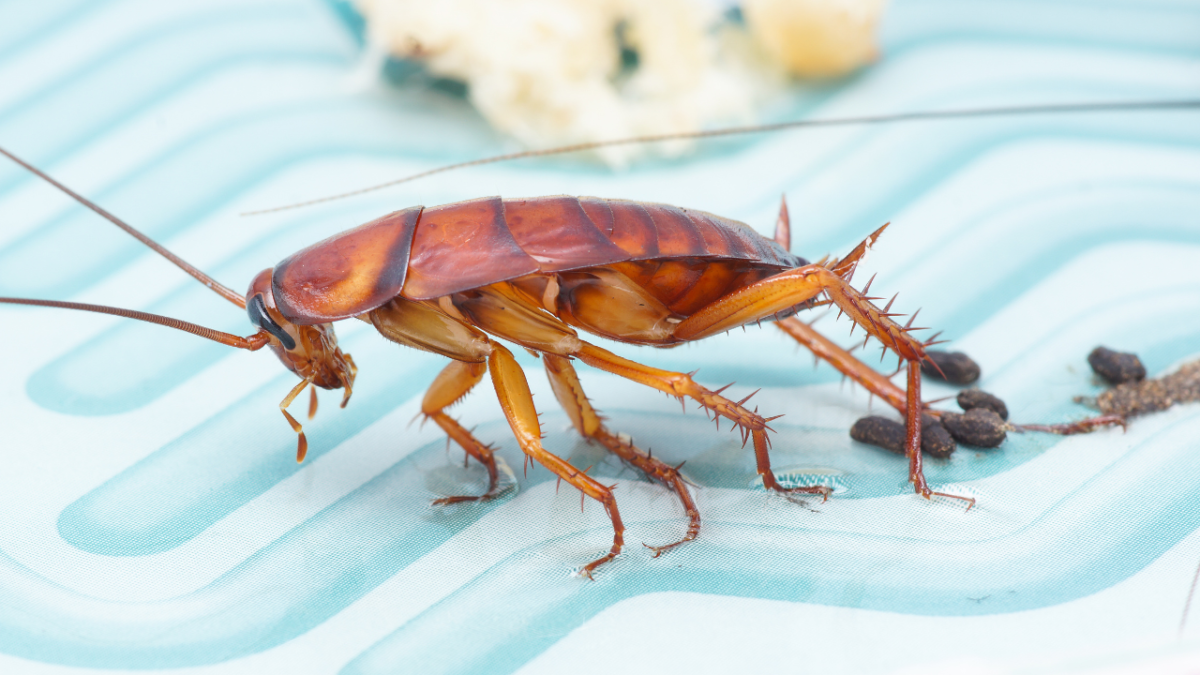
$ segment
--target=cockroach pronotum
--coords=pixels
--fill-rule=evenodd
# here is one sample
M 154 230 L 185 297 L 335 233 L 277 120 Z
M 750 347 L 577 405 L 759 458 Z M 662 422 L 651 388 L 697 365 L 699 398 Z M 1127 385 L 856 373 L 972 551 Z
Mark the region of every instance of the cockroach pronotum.
M 671 544 L 651 548 L 656 555 L 698 537 L 701 517 L 680 472 L 607 428 L 587 398 L 573 365 L 575 360 L 682 399 L 689 398 L 740 429 L 743 443 L 752 445 L 763 486 L 778 493 L 830 496 L 827 485 L 785 487 L 775 477 L 770 464 L 769 418 L 695 382 L 691 375 L 645 366 L 581 339 L 580 330 L 629 344 L 669 347 L 765 320 L 774 321 L 789 335 L 906 417 L 904 448 L 914 491 L 926 498 L 940 495 L 974 505 L 973 498 L 932 491 L 922 472 L 921 415 L 936 414 L 921 400 L 921 365 L 935 339 L 917 340 L 911 320 L 901 326 L 891 308 L 850 285 L 857 264 L 887 226 L 882 226 L 844 257 L 810 262 L 791 253 L 787 203 L 782 204 L 774 238 L 767 239 L 745 224 L 704 212 L 660 204 L 588 197 L 484 198 L 427 208 L 419 206 L 399 210 L 310 246 L 257 274 L 244 296 L 217 282 L 123 221 L 2 148 L 5 155 L 135 237 L 247 313 L 257 332 L 244 338 L 178 320 L 114 307 L 47 300 L 0 298 L 0 303 L 34 305 L 106 313 L 177 328 L 229 346 L 254 351 L 268 346 L 301 381 L 280 402 L 280 410 L 298 437 L 297 459 L 303 461 L 308 446 L 302 426 L 286 409 L 308 387 L 344 390 L 343 407 L 351 396 L 357 371 L 353 358 L 339 349 L 332 323 L 352 318 L 372 324 L 385 339 L 451 358 L 425 394 L 420 411 L 488 470 L 489 484 L 484 494 L 438 498 L 437 504 L 492 499 L 499 494 L 497 464 L 492 449 L 444 412 L 490 373 L 501 408 L 524 454 L 605 507 L 615 533 L 608 553 L 582 567 L 587 575 L 622 552 L 624 527 L 611 489 L 542 447 L 539 422 L 525 375 L 501 339 L 540 355 L 555 394 L 578 432 L 676 493 L 690 521 L 684 536 Z M 833 304 L 907 365 L 906 390 L 793 316 L 798 311 Z M 1110 104 L 891 116 L 900 119 L 1120 108 Z M 1125 107 L 1195 107 L 1193 101 L 1129 105 Z M 889 118 L 862 118 L 823 123 L 873 123 Z M 542 154 L 538 150 L 468 164 Z M 714 132 L 701 135 L 769 130 L 758 127 Z M 600 143 L 555 150 L 559 152 L 599 147 Z

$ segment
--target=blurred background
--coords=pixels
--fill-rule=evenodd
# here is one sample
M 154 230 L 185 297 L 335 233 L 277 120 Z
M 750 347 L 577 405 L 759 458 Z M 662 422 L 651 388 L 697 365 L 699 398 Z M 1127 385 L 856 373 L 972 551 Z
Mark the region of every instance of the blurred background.
M 571 575 L 608 540 L 606 518 L 535 466 L 527 473 L 486 383 L 454 411 L 502 449 L 514 486 L 503 501 L 437 510 L 431 498 L 478 489 L 485 479 L 430 427 L 407 426 L 443 359 L 386 344 L 363 325 L 339 325 L 339 335 L 360 366 L 359 386 L 345 411 L 329 396 L 309 429 L 310 460 L 294 464 L 294 437 L 275 409 L 294 382 L 273 360 L 112 318 L 7 306 L 0 475 L 0 670 L 39 673 L 165 668 L 198 672 L 574 672 L 780 668 L 818 672 L 1035 672 L 1188 667 L 1200 646 L 1184 611 L 1200 554 L 1196 405 L 1140 420 L 1128 430 L 1067 439 L 1013 435 L 999 451 L 961 451 L 926 468 L 933 483 L 979 497 L 976 510 L 917 500 L 905 483 L 904 459 L 849 440 L 849 424 L 880 407 L 768 326 L 665 352 L 605 344 L 618 353 L 749 395 L 781 419 L 773 457 L 785 478 L 830 482 L 839 494 L 811 511 L 763 494 L 735 437 L 657 394 L 592 371 L 580 374 L 612 426 L 687 469 L 705 519 L 702 539 L 655 561 L 637 545 L 678 539 L 685 521 L 671 496 L 574 437 L 533 358 L 522 355 L 552 450 L 618 485 L 630 550 L 591 585 Z M 1061 422 L 1089 414 L 1072 397 L 1100 392 L 1084 358 L 1097 343 L 1139 353 L 1153 375 L 1200 354 L 1200 124 L 1194 111 L 1050 115 L 808 130 L 634 147 L 476 167 L 317 206 L 250 217 L 239 214 L 370 186 L 445 164 L 563 143 L 761 122 L 972 107 L 1195 97 L 1200 88 L 1200 5 L 1192 1 L 848 0 L 713 2 L 445 2 L 274 0 L 0 2 L 0 142 L 239 291 L 259 270 L 324 237 L 400 208 L 486 196 L 591 195 L 677 204 L 740 220 L 769 236 L 783 194 L 791 206 L 793 251 L 809 259 L 842 254 L 885 221 L 893 222 L 858 278 L 934 327 L 983 365 L 981 387 L 1003 397 L 1018 422 Z M 0 295 L 116 304 L 246 334 L 246 317 L 97 217 L 11 164 L 0 164 Z M 846 345 L 850 324 L 827 316 L 817 327 Z M 956 391 L 929 384 L 927 398 Z

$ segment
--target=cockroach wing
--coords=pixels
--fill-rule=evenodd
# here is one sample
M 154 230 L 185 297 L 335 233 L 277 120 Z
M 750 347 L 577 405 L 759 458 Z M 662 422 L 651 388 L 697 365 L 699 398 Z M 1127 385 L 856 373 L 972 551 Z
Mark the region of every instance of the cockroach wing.
M 275 302 L 283 316 L 299 326 L 325 323 L 359 315 L 381 306 L 400 293 L 405 281 L 415 229 L 423 207 L 412 207 L 385 216 L 312 245 L 285 259 L 274 268 L 272 286 Z
M 413 242 L 408 279 L 403 290 L 404 297 L 415 300 L 430 299 L 538 272 L 540 266 L 516 242 L 506 223 L 504 201 L 498 197 L 488 197 L 429 208 L 423 212 Z
M 579 198 L 562 196 L 504 201 L 505 218 L 508 229 L 521 249 L 537 262 L 541 272 L 557 272 L 629 260 L 629 255 L 613 243 L 608 235 L 602 232 L 585 211 Z

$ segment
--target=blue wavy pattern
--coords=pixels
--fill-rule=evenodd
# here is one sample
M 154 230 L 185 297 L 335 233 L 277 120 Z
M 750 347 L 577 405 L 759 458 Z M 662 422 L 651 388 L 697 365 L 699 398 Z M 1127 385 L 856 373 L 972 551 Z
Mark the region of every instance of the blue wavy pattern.
M 440 359 L 387 345 L 362 326 L 343 335 L 362 370 L 352 404 L 309 421 L 310 462 L 294 464 L 294 439 L 274 410 L 291 377 L 243 366 L 243 356 L 139 324 L 100 323 L 6 307 L 7 323 L 40 323 L 19 335 L 18 379 L 4 378 L 16 415 L 0 456 L 19 466 L 35 449 L 56 466 L 78 453 L 115 455 L 101 476 L 72 473 L 42 498 L 23 475 L 6 476 L 11 532 L 0 533 L 0 657 L 99 669 L 166 669 L 243 661 L 315 642 L 399 576 L 442 564 L 454 583 L 406 616 L 377 616 L 374 636 L 326 665 L 354 674 L 408 671 L 463 673 L 516 671 L 602 612 L 643 594 L 680 591 L 935 616 L 995 615 L 1036 610 L 1103 592 L 1138 574 L 1197 529 L 1200 470 L 1192 459 L 1200 415 L 1184 409 L 1125 446 L 1115 434 L 1089 437 L 1092 455 L 1069 480 L 1048 481 L 1037 507 L 1004 520 L 1012 478 L 1067 452 L 1053 436 L 1013 435 L 1000 452 L 965 452 L 927 467 L 931 481 L 976 489 L 983 507 L 955 520 L 906 500 L 903 459 L 849 441 L 844 430 L 868 405 L 770 332 L 725 336 L 670 352 L 613 349 L 661 367 L 699 372 L 704 382 L 766 388 L 761 406 L 788 410 L 775 441 L 776 466 L 799 481 L 821 474 L 840 488 L 833 505 L 813 514 L 754 489 L 754 461 L 730 436 L 603 376 L 585 376 L 613 425 L 672 462 L 684 461 L 708 509 L 702 539 L 658 561 L 631 549 L 592 585 L 568 574 L 608 538 L 603 520 L 555 496 L 548 472 L 533 466 L 510 496 L 493 504 L 434 510 L 432 496 L 480 488 L 481 471 L 445 457 L 443 443 L 397 424 L 441 367 Z M 394 192 L 261 219 L 236 220 L 240 209 L 305 198 L 507 148 L 460 98 L 400 82 L 395 90 L 347 90 L 359 39 L 341 1 L 172 2 L 0 2 L 0 141 L 237 287 L 277 259 L 326 235 L 409 203 L 433 204 L 487 194 L 593 194 L 686 204 L 768 228 L 782 192 L 792 205 L 796 248 L 808 257 L 845 250 L 882 221 L 897 221 L 875 254 L 882 287 L 924 307 L 921 320 L 964 342 L 985 364 L 983 387 L 1000 392 L 1020 419 L 1057 422 L 1084 414 L 1071 396 L 1097 393 L 1082 357 L 1098 341 L 1136 350 L 1155 373 L 1200 351 L 1200 276 L 1184 262 L 1200 252 L 1200 128 L 1194 113 L 1041 117 L 826 131 L 716 142 L 685 162 L 656 160 L 616 173 L 573 159 L 510 164 L 437 178 Z M 1020 103 L 1193 95 L 1200 83 L 1200 5 L 1188 3 L 909 0 L 892 7 L 884 31 L 887 59 L 846 82 L 796 88 L 777 116 Z M 0 294 L 118 302 L 239 333 L 245 321 L 87 212 L 56 197 L 13 166 L 0 166 Z M 566 431 L 562 412 L 545 410 L 546 445 L 620 485 L 632 539 L 669 537 L 683 526 L 675 505 Z M 482 390 L 464 412 L 513 468 L 521 456 Z M 220 564 L 223 535 L 257 541 L 245 514 L 284 494 L 305 516 L 278 507 L 261 526 L 277 533 Z M 320 504 L 306 490 L 315 473 L 346 482 Z M 378 460 L 358 484 L 346 476 L 364 443 Z M 133 578 L 153 575 L 159 592 L 140 594 L 101 577 Z M 196 391 L 224 396 L 192 414 L 184 404 Z

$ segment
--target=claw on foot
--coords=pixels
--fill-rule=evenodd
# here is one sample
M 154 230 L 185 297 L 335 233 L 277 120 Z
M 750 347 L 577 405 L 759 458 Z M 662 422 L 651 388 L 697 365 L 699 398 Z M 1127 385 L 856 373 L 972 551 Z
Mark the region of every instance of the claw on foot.
M 786 495 L 800 494 L 813 495 L 820 495 L 822 498 L 822 503 L 826 502 L 833 491 L 831 487 L 823 485 L 790 487 L 792 488 L 785 487 L 776 480 L 773 474 L 763 475 L 764 488 Z
M 610 553 L 586 565 L 581 569 L 580 574 L 587 577 L 588 580 L 595 581 L 592 572 L 602 565 L 616 559 L 618 553 Z
M 471 496 L 468 495 L 444 497 L 433 500 L 432 506 L 442 506 L 468 502 L 485 502 L 490 501 L 498 497 L 501 493 L 501 491 L 487 493 L 483 495 Z
M 649 544 L 643 543 L 646 548 L 654 552 L 653 558 L 657 558 L 664 553 L 685 543 L 692 541 L 696 538 L 696 535 L 691 534 L 678 541 L 666 545 L 658 546 L 654 546 Z
M 926 490 L 918 493 L 927 500 L 931 500 L 935 496 L 940 496 L 967 502 L 966 512 L 969 512 L 976 504 L 976 499 L 974 498 L 940 492 L 930 491 Z

